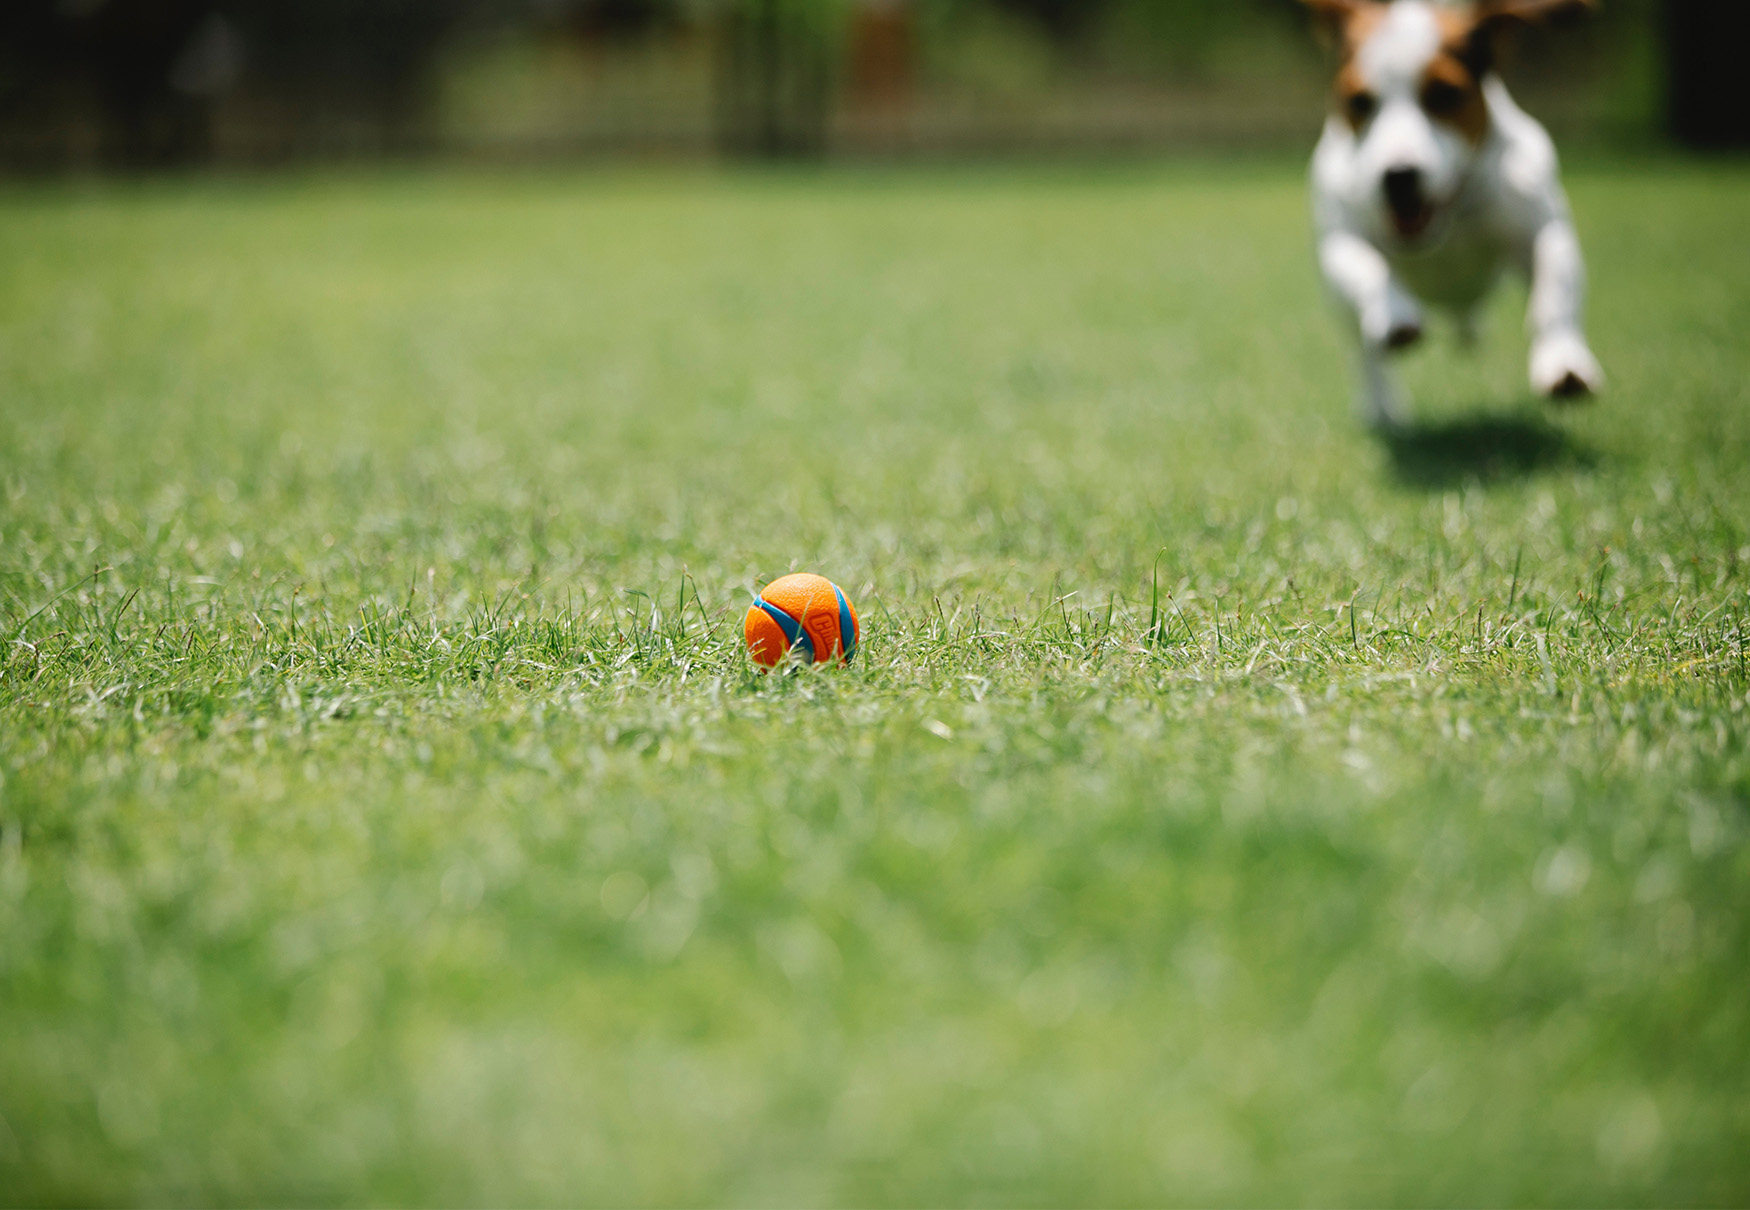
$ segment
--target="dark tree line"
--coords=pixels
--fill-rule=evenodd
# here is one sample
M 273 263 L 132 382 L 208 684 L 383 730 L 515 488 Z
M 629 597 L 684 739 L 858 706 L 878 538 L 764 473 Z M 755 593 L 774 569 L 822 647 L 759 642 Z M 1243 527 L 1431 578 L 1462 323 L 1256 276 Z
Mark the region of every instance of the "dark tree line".
M 432 54 L 460 20 L 468 16 L 473 0 L 87 0 L 6 0 L 0 7 L 0 115 L 14 159 L 56 155 L 50 136 L 72 125 L 96 131 L 96 156 L 109 164 L 147 166 L 200 159 L 207 149 L 213 99 L 244 80 L 288 110 L 329 109 L 364 116 L 388 130 L 412 118 Z
M 731 27 L 726 113 L 731 146 L 760 154 L 789 154 L 817 149 L 821 143 L 827 102 L 828 53 L 818 45 L 820 0 L 740 0 Z M 1666 83 L 1666 123 L 1670 134 L 1689 146 L 1717 148 L 1750 146 L 1750 105 L 1744 102 L 1738 57 L 1750 42 L 1750 0 L 1601 0 L 1605 19 L 1637 31 L 1629 36 L 1663 36 Z M 1121 7 L 1131 6 L 1161 38 L 1193 40 L 1220 27 L 1300 11 L 1300 0 L 937 0 L 951 4 L 988 3 L 1032 21 L 1048 38 L 1071 48 Z M 1646 22 L 1647 5 L 1660 5 L 1662 19 L 1650 29 Z
M 1702 148 L 1750 147 L 1750 109 L 1741 57 L 1750 42 L 1750 4 L 1742 0 L 1666 0 L 1664 28 L 1667 50 L 1667 91 L 1671 129 L 1685 142 Z
M 298 122 L 320 125 L 324 117 L 377 133 L 387 148 L 418 133 L 434 60 L 450 38 L 471 26 L 555 24 L 593 38 L 637 38 L 682 20 L 676 0 L 0 0 L 0 160 L 53 166 L 73 144 L 103 164 L 148 166 L 200 160 L 209 151 L 215 100 L 238 87 Z M 846 0 L 728 0 L 720 11 L 720 127 L 725 146 L 752 155 L 805 155 L 822 149 L 834 84 L 837 20 Z M 1742 103 L 1736 58 L 1750 33 L 1750 0 L 1603 0 L 1606 16 L 1630 6 L 1662 1 L 1670 126 L 1684 140 L 1709 147 L 1750 145 L 1750 107 Z M 987 3 L 1006 8 L 1068 48 L 1126 4 L 1144 14 L 1162 39 L 1193 38 L 1199 30 L 1296 10 L 1295 0 L 911 0 L 918 8 L 952 9 Z
M 0 8 L 0 108 L 15 143 L 14 156 L 54 155 L 52 141 L 58 127 L 73 117 L 85 117 L 101 133 L 104 157 L 113 160 L 183 158 L 197 151 L 201 140 L 201 103 L 171 82 L 175 66 L 207 13 L 206 0 L 143 0 L 130 4 L 59 3 L 55 0 L 13 0 Z

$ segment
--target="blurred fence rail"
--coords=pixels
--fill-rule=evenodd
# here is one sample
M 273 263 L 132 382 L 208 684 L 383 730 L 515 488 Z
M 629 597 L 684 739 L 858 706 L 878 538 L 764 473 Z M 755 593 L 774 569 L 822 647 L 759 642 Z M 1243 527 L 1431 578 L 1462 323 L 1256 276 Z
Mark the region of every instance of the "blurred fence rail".
M 994 149 L 1141 148 L 1305 145 L 1319 123 L 1329 71 L 1295 0 L 9 0 L 0 7 L 0 168 L 54 170 L 419 154 L 514 158 L 560 158 L 610 154 L 782 156 L 964 154 Z M 1714 144 L 1745 142 L 1743 107 L 1710 103 L 1714 89 L 1736 90 L 1735 68 L 1721 61 L 1719 30 L 1744 23 L 1747 5 L 1711 0 L 1606 0 L 1597 20 L 1525 40 L 1514 83 L 1563 136 L 1605 142 L 1646 141 L 1683 113 Z

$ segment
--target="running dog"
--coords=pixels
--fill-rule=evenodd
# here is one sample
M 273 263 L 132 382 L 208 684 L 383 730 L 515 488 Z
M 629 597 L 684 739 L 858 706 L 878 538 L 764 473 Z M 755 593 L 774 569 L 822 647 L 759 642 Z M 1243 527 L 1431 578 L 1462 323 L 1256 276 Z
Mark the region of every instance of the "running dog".
M 1319 262 L 1331 290 L 1352 318 L 1361 341 L 1364 416 L 1377 427 L 1392 428 L 1404 420 L 1403 400 L 1386 366 L 1389 353 L 1415 344 L 1424 332 L 1424 304 L 1453 313 L 1466 340 L 1474 335 L 1478 307 L 1508 270 L 1529 279 L 1530 381 L 1535 392 L 1555 400 L 1577 400 L 1601 390 L 1605 376 L 1581 329 L 1586 274 L 1552 142 L 1546 130 L 1515 103 L 1494 67 L 1498 40 L 1508 28 L 1591 7 L 1593 0 L 1483 0 L 1451 5 L 1422 0 L 1303 0 L 1340 37 L 1343 56 L 1331 108 L 1311 169 Z

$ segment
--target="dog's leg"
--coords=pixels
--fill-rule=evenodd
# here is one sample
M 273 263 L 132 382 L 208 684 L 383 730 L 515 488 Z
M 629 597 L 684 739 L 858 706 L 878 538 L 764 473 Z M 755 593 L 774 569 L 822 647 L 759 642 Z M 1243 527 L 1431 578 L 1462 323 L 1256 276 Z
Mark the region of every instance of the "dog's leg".
M 1364 418 L 1375 427 L 1388 428 L 1399 424 L 1404 416 L 1401 398 L 1384 362 L 1389 351 L 1406 348 L 1420 339 L 1424 328 L 1419 306 L 1395 279 L 1383 254 L 1367 241 L 1344 231 L 1327 234 L 1320 242 L 1320 263 L 1331 290 L 1347 305 L 1356 322 L 1361 345 L 1364 393 L 1362 404 Z
M 1359 400 L 1359 409 L 1365 422 L 1373 429 L 1384 432 L 1399 428 L 1405 423 L 1406 411 L 1403 395 L 1390 372 L 1380 351 L 1364 345 L 1360 354 L 1363 390 Z
M 1527 323 L 1531 334 L 1530 379 L 1533 390 L 1552 399 L 1576 399 L 1596 393 L 1604 386 L 1604 375 L 1583 334 L 1582 321 L 1586 276 L 1578 239 L 1569 221 L 1559 217 L 1546 224 L 1534 238 L 1529 253 L 1530 297 Z

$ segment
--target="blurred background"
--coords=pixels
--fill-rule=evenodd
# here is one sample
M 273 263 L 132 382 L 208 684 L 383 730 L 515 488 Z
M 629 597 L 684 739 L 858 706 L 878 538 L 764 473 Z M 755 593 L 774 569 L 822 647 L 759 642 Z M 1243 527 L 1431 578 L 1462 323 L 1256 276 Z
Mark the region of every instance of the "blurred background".
M 0 168 L 14 173 L 262 164 L 377 156 L 552 160 L 598 157 L 919 157 L 1069 149 L 1105 151 L 1306 146 L 1327 86 L 1328 68 L 1297 0 L 7 0 L 0 8 Z M 1750 106 L 1743 103 L 1734 60 L 1750 38 L 1750 6 L 1733 0 L 1606 0 L 1596 18 L 1524 39 L 1506 69 L 1528 104 L 1568 145 L 1649 146 L 1667 138 L 1708 147 L 1750 143 Z

